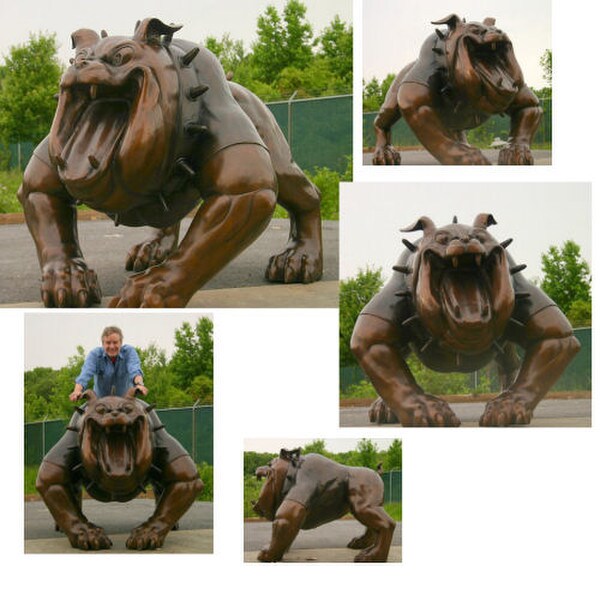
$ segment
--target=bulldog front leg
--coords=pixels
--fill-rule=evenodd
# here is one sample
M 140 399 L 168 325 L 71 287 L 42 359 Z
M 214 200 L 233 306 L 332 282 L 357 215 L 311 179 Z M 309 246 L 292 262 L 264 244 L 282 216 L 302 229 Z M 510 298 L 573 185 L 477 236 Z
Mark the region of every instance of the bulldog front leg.
M 163 470 L 163 474 L 166 484 L 152 516 L 144 523 L 133 529 L 126 543 L 127 548 L 135 550 L 152 550 L 162 547 L 166 537 L 204 488 L 204 484 L 199 478 L 196 468 L 189 456 L 185 455 L 176 459 Z
M 72 547 L 84 550 L 99 550 L 111 548 L 112 543 L 102 528 L 91 523 L 82 513 L 79 502 L 75 494 L 66 470 L 56 465 L 44 461 L 39 470 L 36 481 L 36 487 L 54 519 L 58 529 L 65 533 Z
M 42 276 L 41 294 L 44 307 L 87 307 L 101 301 L 101 292 L 95 272 L 87 267 L 80 249 L 77 234 L 77 216 L 74 202 L 62 185 L 54 169 L 34 155 L 23 176 L 23 182 L 18 191 L 18 197 L 23 207 L 26 222 L 35 243 Z
M 527 336 L 534 341 L 527 348 L 521 368 L 513 384 L 505 391 L 488 403 L 480 420 L 480 426 L 505 426 L 526 424 L 530 423 L 535 408 L 559 377 L 580 348 L 578 340 L 574 337 L 569 322 L 556 306 L 550 306 L 537 313 L 527 324 L 526 329 Z
M 290 546 L 298 534 L 306 515 L 306 508 L 302 505 L 292 500 L 284 500 L 278 509 L 272 524 L 272 535 L 269 545 L 262 549 L 257 556 L 258 560 L 262 562 L 276 562 L 281 560 L 284 554 Z
M 508 112 L 511 118 L 511 127 L 508 146 L 501 150 L 499 156 L 499 165 L 534 165 L 534 160 L 530 149 L 533 137 L 537 129 L 543 113 L 537 97 L 525 86 L 519 93 Z
M 480 150 L 469 145 L 448 131 L 433 107 L 433 100 L 429 89 L 421 84 L 408 83 L 402 85 L 399 92 L 399 104 L 402 115 L 423 145 L 439 162 L 445 165 L 489 165 L 490 163 L 485 157 Z
M 351 341 L 351 348 L 364 371 L 370 379 L 381 398 L 400 423 L 404 426 L 459 426 L 460 422 L 446 401 L 425 393 L 417 383 L 399 349 L 406 347 L 407 341 L 400 338 L 393 324 L 377 317 L 363 314 L 357 320 Z M 387 413 L 382 409 L 377 414 L 382 416 Z

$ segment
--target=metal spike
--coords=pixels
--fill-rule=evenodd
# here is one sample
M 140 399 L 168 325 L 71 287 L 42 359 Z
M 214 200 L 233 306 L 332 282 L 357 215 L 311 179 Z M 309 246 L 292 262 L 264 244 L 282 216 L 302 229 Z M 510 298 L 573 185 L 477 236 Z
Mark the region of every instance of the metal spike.
M 191 100 L 195 100 L 206 92 L 207 92 L 209 88 L 210 87 L 204 84 L 200 84 L 200 85 L 193 87 L 188 90 L 188 96 Z
M 95 169 L 97 169 L 98 168 L 100 164 L 98 160 L 95 156 L 91 155 L 89 155 L 88 158 L 88 160 L 91 166 Z
M 55 158 L 55 161 L 58 166 L 63 169 L 65 168 L 67 163 L 63 157 L 59 155 L 58 154 Z
M 78 406 L 75 406 L 73 410 L 79 414 L 82 415 L 86 412 L 85 411 L 82 407 Z
M 417 246 L 408 240 L 406 239 L 402 239 L 402 242 L 406 247 L 409 251 L 413 252 L 413 253 L 417 251 Z
M 514 318 L 510 318 L 509 321 L 512 324 L 518 327 L 525 327 L 525 324 L 522 322 Z
M 190 65 L 199 52 L 201 50 L 197 47 L 194 47 L 183 56 L 179 59 L 181 67 L 186 67 Z
M 66 430 L 71 431 L 78 433 L 79 433 L 80 429 L 80 428 L 68 425 L 66 428 Z
M 439 55 L 443 55 L 444 53 L 444 51 L 442 49 L 435 47 L 431 49 L 433 52 Z
M 395 271 L 408 275 L 412 273 L 413 271 L 414 270 L 410 267 L 402 265 L 395 265 L 391 268 Z
M 195 135 L 204 134 L 208 132 L 208 127 L 197 123 L 189 123 L 184 126 L 185 132 L 190 135 Z
M 56 101 L 60 100 L 59 99 L 60 95 L 61 94 L 57 93 L 53 95 L 53 99 Z
M 500 354 L 504 354 L 505 352 L 504 348 L 495 340 L 493 343 L 493 344 L 496 349 Z
M 445 35 L 440 29 L 436 28 L 435 31 L 435 32 L 439 39 L 444 40 L 445 40 Z
M 504 247 L 502 248 L 506 248 L 513 242 L 513 238 L 508 238 L 508 239 L 500 243 L 500 246 Z
M 400 297 L 411 298 L 412 296 L 412 292 L 410 291 L 400 291 L 402 292 L 397 292 L 396 291 L 395 296 Z
M 523 270 L 528 266 L 524 264 L 520 264 L 510 268 L 510 274 L 513 275 Z
M 413 315 L 405 320 L 401 323 L 402 326 L 406 326 L 411 324 L 417 321 L 421 318 L 417 315 Z
M 515 299 L 517 300 L 529 298 L 532 295 L 528 292 L 516 292 L 515 295 Z
M 114 216 L 114 221 L 115 227 L 119 226 L 120 222 L 120 215 L 117 213 L 115 213 Z
M 455 215 L 452 220 L 453 225 L 454 224 L 457 224 L 458 222 L 457 216 Z
M 101 37 L 104 38 L 108 37 L 108 34 L 106 30 L 102 29 L 101 32 Z
M 197 174 L 187 162 L 185 158 L 181 158 L 176 161 L 176 165 L 186 174 L 190 177 L 190 178 L 193 177 Z
M 165 212 L 169 212 L 169 208 L 166 202 L 166 200 L 163 194 L 159 192 L 158 197 L 160 202 Z
M 146 409 L 144 409 L 146 413 L 149 413 L 154 410 L 156 405 L 154 404 L 149 404 L 149 405 L 144 408 Z
M 69 61 L 69 62 L 72 66 L 74 64 L 75 60 L 74 58 L 70 58 Z
M 164 428 L 165 427 L 164 424 L 160 424 L 162 425 L 159 425 L 153 428 L 153 432 L 155 432 L 159 430 Z
M 420 349 L 421 354 L 422 353 L 434 342 L 434 338 L 432 337 L 430 337 Z

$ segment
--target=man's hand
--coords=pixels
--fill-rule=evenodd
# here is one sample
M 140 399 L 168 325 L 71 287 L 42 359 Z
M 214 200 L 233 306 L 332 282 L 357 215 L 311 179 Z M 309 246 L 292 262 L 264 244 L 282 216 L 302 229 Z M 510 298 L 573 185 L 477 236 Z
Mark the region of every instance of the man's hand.
M 69 396 L 69 400 L 74 403 L 79 401 L 81 398 L 83 390 L 83 386 L 77 383 L 76 383 L 73 391 Z

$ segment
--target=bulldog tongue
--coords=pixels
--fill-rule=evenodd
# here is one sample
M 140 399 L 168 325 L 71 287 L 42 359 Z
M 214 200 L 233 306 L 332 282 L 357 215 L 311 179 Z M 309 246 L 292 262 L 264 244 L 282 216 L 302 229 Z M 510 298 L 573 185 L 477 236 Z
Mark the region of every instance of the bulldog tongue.
M 131 472 L 133 464 L 133 456 L 127 434 L 116 434 L 105 439 L 102 450 L 102 458 L 105 470 L 113 477 L 127 475 Z
M 99 167 L 106 166 L 115 149 L 128 118 L 127 103 L 116 101 L 96 101 L 90 105 L 82 116 L 67 143 L 62 156 L 66 163 L 61 173 L 64 179 L 71 182 L 77 182 L 94 177 Z
M 441 283 L 441 300 L 447 314 L 447 318 L 465 325 L 483 323 L 487 322 L 490 317 L 490 304 L 484 280 L 481 273 L 475 270 L 450 269 L 444 273 Z

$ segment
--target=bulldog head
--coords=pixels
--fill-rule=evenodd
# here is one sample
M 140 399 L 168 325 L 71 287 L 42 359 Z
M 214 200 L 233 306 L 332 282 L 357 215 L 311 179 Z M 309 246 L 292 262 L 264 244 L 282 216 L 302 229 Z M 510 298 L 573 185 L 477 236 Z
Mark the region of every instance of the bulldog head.
M 495 27 L 495 18 L 487 18 L 482 22 L 466 22 L 453 14 L 432 24 L 446 25 L 448 30 L 444 33 L 436 29 L 438 36 L 444 41 L 450 79 L 458 93 L 467 97 L 469 102 L 485 113 L 492 114 L 500 113 L 507 109 L 520 89 L 524 85 L 522 72 L 515 57 L 511 40 L 505 32 Z
M 87 401 L 80 429 L 79 438 L 83 468 L 90 479 L 108 492 L 121 495 L 134 492 L 143 482 L 152 462 L 152 435 L 150 423 L 144 406 L 134 398 L 135 389 L 131 388 L 125 397 L 112 396 L 97 398 L 93 391 L 85 392 L 84 397 Z
M 488 349 L 504 330 L 514 308 L 515 297 L 512 285 L 508 254 L 505 249 L 509 242 L 498 243 L 487 230 L 488 226 L 497 223 L 491 214 L 479 214 L 471 226 L 456 223 L 437 228 L 431 219 L 423 217 L 402 231 L 423 230 L 423 238 L 415 245 L 410 245 L 414 253 L 411 280 L 412 294 L 417 313 L 430 333 L 456 351 L 467 354 L 475 354 Z
M 268 465 L 257 468 L 255 474 L 258 480 L 266 479 L 261 490 L 258 501 L 252 502 L 253 509 L 257 514 L 273 522 L 278 508 L 283 500 L 283 489 L 287 474 L 290 464 L 295 465 L 300 457 L 300 449 L 289 450 L 281 449 L 279 457 L 270 461 Z
M 166 25 L 157 19 L 147 19 L 137 25 L 133 37 L 99 35 L 90 29 L 81 29 L 71 34 L 75 56 L 61 80 L 58 105 L 49 136 L 50 159 L 57 168 L 59 176 L 71 195 L 91 206 L 107 212 L 128 209 L 144 201 L 144 195 L 156 192 L 169 166 L 166 162 L 176 132 L 179 88 L 177 72 L 165 45 L 180 27 Z M 108 199 L 116 187 L 128 189 L 131 204 L 123 206 Z

